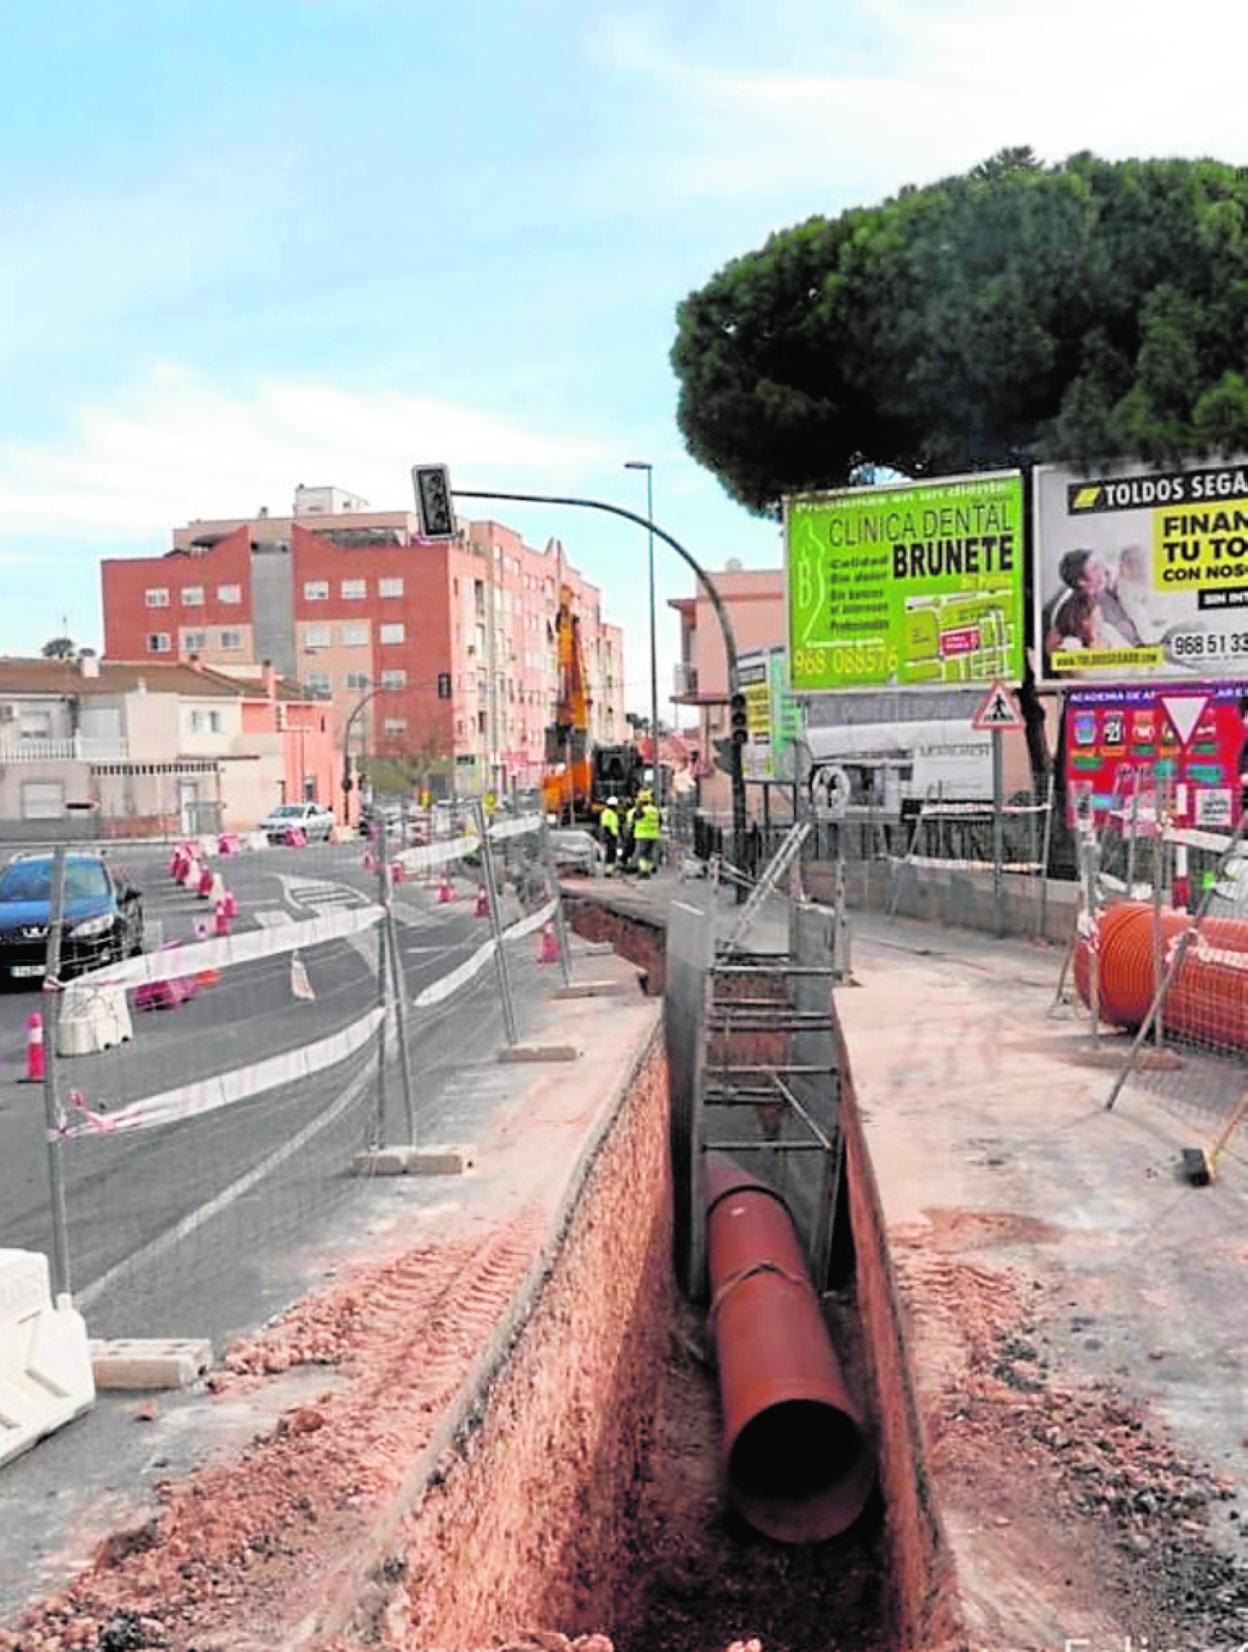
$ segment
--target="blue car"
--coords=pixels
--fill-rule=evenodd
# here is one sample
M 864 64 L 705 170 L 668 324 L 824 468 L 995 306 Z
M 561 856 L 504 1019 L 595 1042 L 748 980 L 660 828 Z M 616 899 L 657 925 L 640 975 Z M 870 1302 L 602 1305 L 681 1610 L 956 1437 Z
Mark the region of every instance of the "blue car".
M 142 897 L 122 871 L 95 854 L 76 853 L 66 857 L 64 914 L 62 931 L 61 974 L 66 977 L 142 952 L 144 941 Z M 14 859 L 0 874 L 0 980 L 40 979 L 44 976 L 49 926 L 53 856 L 31 855 Z

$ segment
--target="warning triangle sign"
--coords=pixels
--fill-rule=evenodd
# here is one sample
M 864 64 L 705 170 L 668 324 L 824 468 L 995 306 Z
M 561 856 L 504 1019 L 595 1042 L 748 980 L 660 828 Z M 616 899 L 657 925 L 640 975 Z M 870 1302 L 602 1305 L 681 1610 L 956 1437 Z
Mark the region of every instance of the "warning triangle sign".
M 1209 702 L 1209 696 L 1181 695 L 1163 695 L 1158 696 L 1169 720 L 1175 730 L 1181 746 L 1186 749 Z
M 981 701 L 972 719 L 972 728 L 978 731 L 1022 731 L 1025 725 L 1011 692 L 1001 680 L 995 680 Z

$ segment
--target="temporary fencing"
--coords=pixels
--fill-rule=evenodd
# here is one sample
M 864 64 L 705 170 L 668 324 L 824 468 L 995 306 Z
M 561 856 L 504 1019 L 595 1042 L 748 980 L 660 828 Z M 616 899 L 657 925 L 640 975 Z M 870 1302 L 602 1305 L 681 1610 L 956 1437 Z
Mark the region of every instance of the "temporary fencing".
M 49 1200 L 37 1182 L 0 1217 L 0 1242 L 51 1251 L 96 1334 L 225 1333 L 253 1320 L 289 1278 L 300 1253 L 344 1207 L 372 1196 L 353 1168 L 361 1149 L 427 1138 L 445 1129 L 443 1098 L 457 1076 L 517 1038 L 534 998 L 565 979 L 569 956 L 543 815 L 487 820 L 479 803 L 441 810 L 411 844 L 394 843 L 383 825 L 370 840 L 284 846 L 207 860 L 220 885 L 201 897 L 199 876 L 174 878 L 170 851 L 126 849 L 130 875 L 142 887 L 149 929 L 159 926 L 162 946 L 47 986 L 43 995 L 50 1067 L 49 1160 L 61 1197 Z M 557 968 L 545 970 L 537 959 L 552 943 Z
M 1113 1030 L 1122 1056 L 1107 1093 L 1106 1105 L 1153 1103 L 1191 1124 L 1195 1147 L 1215 1139 L 1243 1096 L 1248 1080 L 1248 865 L 1242 827 L 1233 834 L 1196 833 L 1172 823 L 1172 793 L 1147 787 L 1116 804 L 1098 834 L 1085 818 L 1080 833 L 1084 871 L 1079 917 L 1071 949 L 1069 974 L 1075 994 L 1091 1015 L 1094 1040 L 1105 1027 Z

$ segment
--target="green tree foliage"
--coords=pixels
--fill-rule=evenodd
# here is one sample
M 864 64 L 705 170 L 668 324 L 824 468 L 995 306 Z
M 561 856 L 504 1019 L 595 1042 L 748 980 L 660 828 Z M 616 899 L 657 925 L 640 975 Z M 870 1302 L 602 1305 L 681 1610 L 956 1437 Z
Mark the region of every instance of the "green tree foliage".
M 73 661 L 80 657 L 80 652 L 75 642 L 69 636 L 56 636 L 45 642 L 41 649 L 42 656 L 46 658 Z M 84 649 L 82 652 L 89 653 L 94 651 Z
M 1057 456 L 1081 461 L 1128 456 L 1155 462 L 1248 449 L 1248 241 L 1248 172 L 1207 160 L 1105 162 L 1085 153 L 1054 167 L 1042 167 L 1028 150 L 1007 150 L 967 174 L 829 219 L 818 216 L 770 238 L 763 248 L 732 261 L 680 305 L 672 360 L 680 382 L 679 422 L 692 455 L 718 474 L 731 495 L 757 512 L 773 511 L 783 492 L 850 482 L 885 467 L 914 477 Z

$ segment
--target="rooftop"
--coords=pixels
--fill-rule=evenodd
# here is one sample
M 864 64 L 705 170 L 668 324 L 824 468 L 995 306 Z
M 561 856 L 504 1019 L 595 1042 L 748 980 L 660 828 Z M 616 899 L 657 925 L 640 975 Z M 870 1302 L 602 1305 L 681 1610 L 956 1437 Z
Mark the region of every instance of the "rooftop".
M 17 694 L 25 693 L 63 695 L 109 695 L 133 692 L 142 684 L 148 692 L 186 695 L 192 697 L 267 698 L 261 677 L 237 678 L 207 667 L 175 662 L 147 661 L 98 661 L 95 672 L 85 673 L 80 662 L 49 658 L 0 656 L 0 693 Z M 296 685 L 277 680 L 276 698 L 283 701 L 306 701 L 309 697 Z

